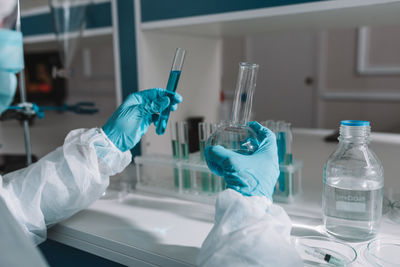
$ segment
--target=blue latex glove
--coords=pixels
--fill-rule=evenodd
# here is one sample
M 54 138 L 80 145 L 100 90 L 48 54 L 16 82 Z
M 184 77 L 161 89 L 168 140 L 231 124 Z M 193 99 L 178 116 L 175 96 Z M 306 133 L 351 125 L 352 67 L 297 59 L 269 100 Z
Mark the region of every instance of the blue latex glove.
M 279 169 L 276 139 L 275 134 L 268 129 L 255 122 L 250 122 L 249 126 L 254 130 L 260 143 L 258 150 L 250 155 L 245 155 L 237 153 L 220 146 L 207 146 L 205 150 L 205 155 L 207 164 L 211 171 L 217 175 L 224 177 L 227 187 L 237 191 L 245 196 L 265 196 L 272 200 L 272 196 L 279 174 Z
M 157 88 L 142 91 L 129 95 L 122 105 L 118 108 L 102 128 L 104 132 L 107 136 L 114 144 L 118 148 L 123 152 L 131 149 L 139 142 L 141 138 L 146 132 L 151 123 L 157 123 L 160 113 L 167 108 L 169 108 L 173 111 L 177 110 L 177 105 L 182 102 L 182 98 L 179 94 L 168 91 L 164 89 Z

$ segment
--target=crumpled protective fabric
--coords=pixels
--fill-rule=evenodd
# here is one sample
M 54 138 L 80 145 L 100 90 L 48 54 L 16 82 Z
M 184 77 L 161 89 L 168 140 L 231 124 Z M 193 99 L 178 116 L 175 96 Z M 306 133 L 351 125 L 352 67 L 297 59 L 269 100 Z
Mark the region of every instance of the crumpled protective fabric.
M 23 232 L 20 225 L 11 214 L 2 198 L 0 196 L 0 249 L 1 253 L 0 262 L 0 266 L 15 267 L 13 266 L 24 267 L 43 267 L 48 266 L 40 253 L 31 240 Z
M 132 157 L 130 152 L 122 152 L 117 148 L 113 144 L 100 129 L 93 128 L 88 130 L 84 129 L 73 130 L 67 136 L 63 145 L 28 167 L 8 174 L 0 179 L 0 196 L 6 203 L 8 208 L 15 218 L 21 225 L 25 233 L 37 244 L 45 240 L 47 227 L 65 219 L 79 211 L 86 208 L 100 197 L 104 192 L 109 183 L 109 177 L 123 170 L 131 161 Z
M 198 266 L 206 267 L 225 266 L 233 267 L 240 266 L 262 266 L 286 267 L 304 266 L 296 250 L 290 243 L 291 222 L 285 211 L 281 207 L 274 205 L 268 198 L 258 196 L 246 197 L 235 191 L 228 189 L 221 193 L 217 198 L 215 218 L 215 224 L 202 246 L 197 262 Z
M 205 150 L 205 155 L 207 164 L 211 171 L 224 178 L 227 184 L 227 188 L 233 189 L 246 196 L 265 196 L 272 200 L 272 196 L 279 174 L 279 167 L 276 140 L 275 134 L 267 128 L 256 122 L 250 122 L 249 125 L 255 132 L 260 143 L 257 151 L 250 155 L 243 155 L 227 149 L 221 146 L 207 146 Z

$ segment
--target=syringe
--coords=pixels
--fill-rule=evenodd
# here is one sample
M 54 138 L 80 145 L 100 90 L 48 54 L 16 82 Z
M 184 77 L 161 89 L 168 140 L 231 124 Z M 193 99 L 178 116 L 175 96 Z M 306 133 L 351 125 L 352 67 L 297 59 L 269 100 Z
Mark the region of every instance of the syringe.
M 324 261 L 335 266 L 346 266 L 346 263 L 342 260 L 328 253 L 326 253 L 321 249 L 319 248 L 302 245 L 300 247 L 302 248 L 305 253 L 317 259 L 323 260 Z
M 177 48 L 175 54 L 168 81 L 166 88 L 166 90 L 173 92 L 175 92 L 176 91 L 180 76 L 186 51 L 185 50 L 181 48 Z M 169 108 L 166 108 L 160 115 L 156 130 L 156 134 L 160 135 L 164 134 L 165 130 L 166 130 L 167 124 L 169 118 L 170 110 Z

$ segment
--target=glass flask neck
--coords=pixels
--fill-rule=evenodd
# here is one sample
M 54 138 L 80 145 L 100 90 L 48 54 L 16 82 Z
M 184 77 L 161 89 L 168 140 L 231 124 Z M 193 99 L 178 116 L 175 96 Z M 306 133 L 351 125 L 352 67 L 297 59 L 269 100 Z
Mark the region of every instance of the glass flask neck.
M 345 143 L 366 144 L 370 143 L 370 126 L 351 126 L 341 125 L 340 128 L 340 132 L 339 141 Z
M 256 81 L 258 69 L 259 65 L 245 62 L 241 62 L 239 65 L 239 70 L 236 88 L 234 101 L 232 109 L 232 118 L 231 125 L 245 125 L 249 122 L 251 114 L 253 96 L 256 85 Z

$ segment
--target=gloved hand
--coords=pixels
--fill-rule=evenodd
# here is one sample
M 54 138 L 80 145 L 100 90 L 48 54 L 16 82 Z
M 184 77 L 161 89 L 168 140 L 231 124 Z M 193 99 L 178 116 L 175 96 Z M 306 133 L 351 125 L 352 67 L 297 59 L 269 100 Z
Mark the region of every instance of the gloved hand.
M 182 102 L 182 97 L 177 93 L 175 93 L 159 88 L 142 91 L 129 95 L 122 105 L 118 108 L 102 128 L 104 132 L 117 148 L 118 148 L 123 152 L 133 148 L 140 140 L 145 133 L 152 122 L 155 123 L 158 121 L 159 115 L 162 111 L 169 107 L 173 112 L 177 109 L 177 105 Z
M 276 138 L 273 132 L 256 122 L 250 122 L 249 126 L 254 130 L 260 143 L 258 150 L 250 155 L 245 155 L 237 153 L 220 146 L 207 146 L 205 150 L 205 155 L 207 164 L 211 171 L 217 175 L 224 177 L 227 187 L 237 191 L 245 196 L 265 196 L 272 200 L 272 196 L 276 182 L 280 173 L 279 169 Z

